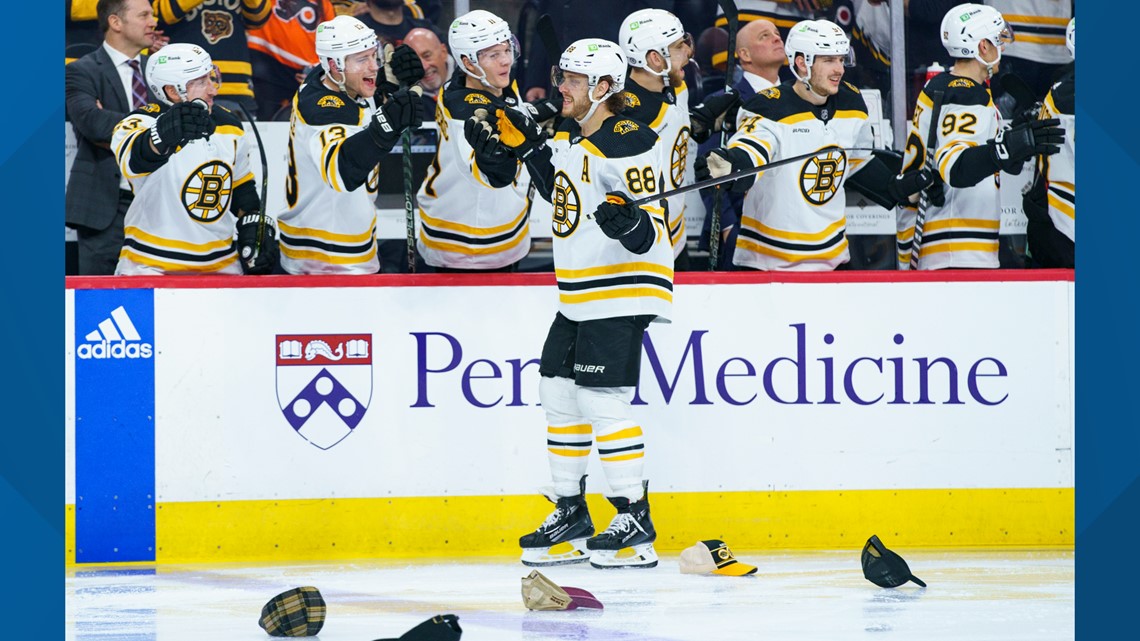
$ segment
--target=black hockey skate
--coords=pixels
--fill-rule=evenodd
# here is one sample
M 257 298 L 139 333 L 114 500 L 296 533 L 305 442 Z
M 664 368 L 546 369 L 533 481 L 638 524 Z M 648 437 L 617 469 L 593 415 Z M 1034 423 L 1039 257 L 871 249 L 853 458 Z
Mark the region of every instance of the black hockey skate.
M 556 508 L 534 532 L 520 537 L 519 543 L 523 550 L 521 560 L 524 565 L 535 567 L 552 566 L 584 562 L 591 557 L 586 548 L 586 540 L 593 535 L 595 531 L 584 496 L 585 476 L 580 479 L 580 494 L 570 497 L 558 497 L 547 495 L 548 500 L 556 504 Z
M 626 497 L 606 497 L 619 510 L 605 531 L 587 540 L 587 547 L 590 552 L 590 562 L 593 567 L 602 569 L 617 568 L 651 568 L 657 565 L 659 559 L 652 545 L 657 535 L 650 516 L 647 488 L 648 481 L 642 481 L 646 492 L 641 500 L 631 503 Z

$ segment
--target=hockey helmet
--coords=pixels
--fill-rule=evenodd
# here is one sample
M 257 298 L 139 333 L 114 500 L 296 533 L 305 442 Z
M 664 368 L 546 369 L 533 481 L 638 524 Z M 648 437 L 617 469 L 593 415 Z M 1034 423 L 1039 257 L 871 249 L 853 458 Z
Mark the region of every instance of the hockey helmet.
M 334 62 L 340 73 L 344 73 L 346 56 L 378 47 L 378 41 L 375 31 L 356 18 L 346 15 L 341 15 L 318 25 L 315 40 L 315 52 L 325 73 L 331 77 L 330 62 Z
M 552 82 L 556 87 L 562 84 L 565 71 L 586 75 L 588 87 L 588 96 L 592 104 L 589 110 L 579 122 L 584 122 L 592 116 L 598 105 L 605 101 L 608 97 L 623 90 L 628 66 L 626 56 L 617 44 L 603 39 L 589 38 L 576 41 L 564 50 L 560 58 L 558 66 L 552 69 Z M 594 98 L 594 91 L 599 81 L 608 76 L 611 80 L 609 89 L 602 97 Z
M 1071 56 L 1075 59 L 1075 17 L 1069 20 L 1066 30 L 1066 46 L 1069 51 Z
M 501 43 L 510 44 L 512 63 L 519 57 L 519 43 L 513 35 L 507 22 L 489 11 L 483 10 L 473 10 L 456 18 L 449 27 L 448 46 L 456 65 L 468 75 L 486 83 L 486 75 L 478 61 L 478 52 Z M 479 71 L 479 76 L 467 69 L 463 62 L 465 56 Z
M 167 45 L 148 58 L 146 68 L 146 80 L 150 90 L 158 100 L 167 105 L 173 104 L 166 94 L 164 88 L 169 85 L 174 87 L 178 96 L 185 101 L 187 94 L 187 83 L 208 75 L 211 82 L 220 85 L 220 73 L 207 52 L 197 45 L 182 43 L 173 43 Z
M 854 66 L 854 53 L 850 46 L 850 40 L 844 31 L 834 22 L 822 20 L 804 20 L 793 26 L 785 40 L 785 52 L 792 72 L 799 81 L 808 82 L 811 76 L 811 69 L 816 56 L 844 56 L 844 66 L 849 67 Z M 808 75 L 800 77 L 795 66 L 795 60 L 798 54 L 803 56 Z
M 1004 46 L 1014 41 L 1013 29 L 998 10 L 986 5 L 969 3 L 956 6 L 945 15 L 941 24 L 941 41 L 951 57 L 964 59 L 973 58 L 989 67 L 999 60 Z M 998 59 L 992 62 L 986 62 L 980 58 L 979 47 L 980 40 L 988 40 L 998 51 Z
M 646 69 L 659 75 L 667 75 L 671 68 L 669 46 L 684 38 L 687 44 L 692 48 L 692 39 L 685 31 L 683 24 L 675 15 L 665 10 L 649 8 L 636 11 L 626 17 L 620 28 L 618 40 L 630 66 Z M 655 51 L 664 58 L 667 67 L 661 72 L 656 72 L 649 68 L 647 59 L 649 51 Z

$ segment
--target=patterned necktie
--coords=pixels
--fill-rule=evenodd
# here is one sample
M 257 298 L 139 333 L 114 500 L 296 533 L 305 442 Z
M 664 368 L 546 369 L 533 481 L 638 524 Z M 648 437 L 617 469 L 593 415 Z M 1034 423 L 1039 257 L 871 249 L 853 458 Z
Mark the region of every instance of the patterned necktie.
M 147 103 L 147 93 L 138 60 L 129 60 L 128 63 L 132 70 L 132 90 L 133 108 L 138 109 Z

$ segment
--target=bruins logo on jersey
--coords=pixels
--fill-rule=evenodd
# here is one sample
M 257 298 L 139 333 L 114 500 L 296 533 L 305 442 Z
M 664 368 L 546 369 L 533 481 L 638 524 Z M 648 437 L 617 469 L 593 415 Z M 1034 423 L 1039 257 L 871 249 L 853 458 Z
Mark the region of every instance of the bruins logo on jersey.
M 157 113 L 161 111 L 161 107 L 155 103 L 148 103 L 139 108 L 140 110 L 148 113 Z
M 640 100 L 636 95 L 628 91 L 623 93 L 623 95 L 626 105 L 631 108 L 637 107 L 641 104 Z
M 554 235 L 563 238 L 570 236 L 578 225 L 581 213 L 581 208 L 579 195 L 576 189 L 565 172 L 559 170 L 554 177 L 554 185 L 552 195 L 553 212 L 552 219 L 552 231 Z
M 690 135 L 690 128 L 686 126 L 681 128 L 672 147 L 670 165 L 670 177 L 673 189 L 681 186 L 687 166 Z
M 619 120 L 614 127 L 614 132 L 623 135 L 630 132 L 636 131 L 640 128 L 638 124 L 630 120 Z
M 844 81 L 843 85 L 845 85 L 856 94 L 860 94 L 861 92 L 857 87 L 850 83 L 851 82 Z
M 833 150 L 811 158 L 803 165 L 800 178 L 802 194 L 807 201 L 814 205 L 823 205 L 832 199 L 842 182 L 847 166 L 847 160 L 846 153 L 842 150 Z
M 228 211 L 232 193 L 232 171 L 230 166 L 221 161 L 215 160 L 202 165 L 192 172 L 184 184 L 182 190 L 182 202 L 190 217 L 201 222 L 209 223 L 218 219 Z
M 950 88 L 969 88 L 974 87 L 976 83 L 972 80 L 967 78 L 958 78 L 949 82 L 947 86 Z
M 480 94 L 473 93 L 465 96 L 464 99 L 466 103 L 473 104 L 486 105 L 491 103 L 490 99 Z
M 317 105 L 323 108 L 340 108 L 345 106 L 344 101 L 337 97 L 332 95 L 327 95 L 318 100 Z
M 232 15 L 224 11 L 204 10 L 202 13 L 201 30 L 208 43 L 214 45 L 224 39 L 228 38 L 234 34 L 233 19 Z
M 762 90 L 759 94 L 767 98 L 775 100 L 780 98 L 781 93 L 778 87 L 770 87 Z

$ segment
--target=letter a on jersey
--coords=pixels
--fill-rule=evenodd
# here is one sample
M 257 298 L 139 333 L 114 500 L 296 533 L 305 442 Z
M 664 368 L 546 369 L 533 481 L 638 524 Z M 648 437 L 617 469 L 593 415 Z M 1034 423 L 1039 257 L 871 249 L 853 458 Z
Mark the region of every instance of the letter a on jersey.
M 276 389 L 279 405 L 287 421 L 296 433 L 320 449 L 327 450 L 344 440 L 359 424 L 368 408 L 372 393 L 372 334 L 344 334 L 340 335 L 276 335 Z

